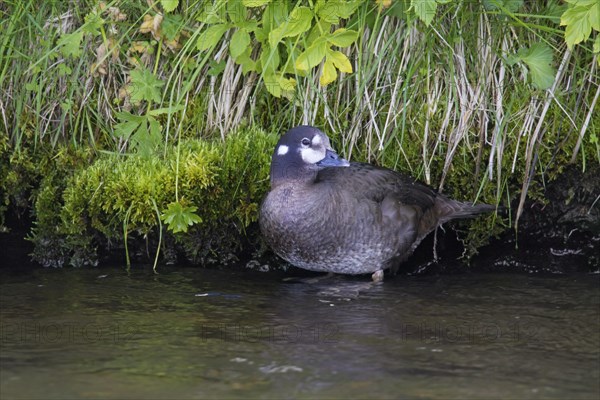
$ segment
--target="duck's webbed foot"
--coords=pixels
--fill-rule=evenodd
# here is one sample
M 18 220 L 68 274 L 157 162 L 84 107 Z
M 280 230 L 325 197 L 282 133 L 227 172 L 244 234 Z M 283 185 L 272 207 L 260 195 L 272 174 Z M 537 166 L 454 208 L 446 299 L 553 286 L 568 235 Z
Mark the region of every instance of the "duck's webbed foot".
M 376 283 L 383 282 L 384 278 L 384 270 L 381 269 L 374 272 L 371 277 L 373 282 Z

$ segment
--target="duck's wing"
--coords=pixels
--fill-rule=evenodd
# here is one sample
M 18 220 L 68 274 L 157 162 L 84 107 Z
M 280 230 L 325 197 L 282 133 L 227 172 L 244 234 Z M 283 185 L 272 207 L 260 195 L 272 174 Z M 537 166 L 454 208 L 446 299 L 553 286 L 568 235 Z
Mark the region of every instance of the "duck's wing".
M 422 183 L 417 182 L 411 177 L 395 171 L 367 164 L 354 162 L 348 167 L 341 167 L 329 168 L 319 171 L 316 182 L 328 183 L 352 192 L 356 196 L 380 203 L 391 198 L 405 205 L 418 207 L 424 211 L 433 207 L 438 195 L 436 191 Z

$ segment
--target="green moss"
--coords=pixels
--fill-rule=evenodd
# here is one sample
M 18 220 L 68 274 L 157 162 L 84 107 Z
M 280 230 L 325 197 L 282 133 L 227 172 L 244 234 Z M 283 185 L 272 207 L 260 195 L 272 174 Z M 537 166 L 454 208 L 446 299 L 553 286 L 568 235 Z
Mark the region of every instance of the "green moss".
M 54 219 L 39 219 L 38 226 L 59 226 L 58 232 L 66 237 L 63 245 L 78 244 L 73 238 L 85 237 L 88 243 L 95 242 L 101 245 L 123 242 L 125 230 L 132 242 L 144 238 L 157 247 L 159 223 L 158 209 L 160 214 L 176 199 L 188 206 L 196 206 L 201 222 L 196 224 L 186 233 L 172 234 L 163 226 L 165 253 L 173 255 L 179 247 L 191 261 L 198 262 L 228 259 L 239 247 L 246 228 L 257 219 L 259 204 L 267 189 L 270 154 L 277 138 L 256 129 L 251 128 L 230 133 L 224 142 L 185 140 L 177 147 L 169 148 L 164 159 L 133 156 L 103 155 L 89 167 L 82 169 L 68 179 L 62 192 L 59 185 L 49 185 L 38 196 L 39 208 L 50 209 L 50 203 L 55 204 Z M 62 201 L 53 201 L 62 194 Z M 76 246 L 69 251 L 77 251 Z

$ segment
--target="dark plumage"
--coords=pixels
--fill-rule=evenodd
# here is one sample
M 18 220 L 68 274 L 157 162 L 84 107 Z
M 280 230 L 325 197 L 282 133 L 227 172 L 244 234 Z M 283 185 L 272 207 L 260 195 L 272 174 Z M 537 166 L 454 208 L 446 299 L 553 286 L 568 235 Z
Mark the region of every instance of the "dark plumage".
M 360 274 L 373 273 L 373 280 L 381 280 L 385 269 L 404 261 L 410 255 L 425 236 L 446 221 L 457 218 L 466 218 L 495 210 L 493 206 L 483 204 L 473 205 L 450 199 L 407 176 L 391 170 L 361 163 L 349 163 L 334 152 L 326 135 L 316 128 L 309 126 L 298 126 L 281 137 L 272 157 L 271 172 L 271 190 L 263 202 L 260 212 L 260 228 L 267 242 L 277 254 L 295 266 L 309 270 L 347 274 Z

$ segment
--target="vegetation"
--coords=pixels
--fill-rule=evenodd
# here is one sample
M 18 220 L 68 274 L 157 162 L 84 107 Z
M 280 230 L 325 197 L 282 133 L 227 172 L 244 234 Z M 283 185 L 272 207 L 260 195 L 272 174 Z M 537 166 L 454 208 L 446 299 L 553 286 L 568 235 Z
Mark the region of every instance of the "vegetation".
M 600 119 L 596 107 L 600 93 L 600 6 L 596 0 L 525 2 L 521 0 L 300 0 L 240 0 L 78 1 L 6 0 L 0 3 L 0 115 L 0 227 L 8 210 L 32 210 L 35 224 L 30 237 L 36 245 L 36 258 L 50 265 L 95 263 L 98 243 L 127 245 L 134 238 L 145 238 L 156 257 L 161 249 L 167 261 L 180 249 L 193 261 L 204 261 L 216 254 L 229 254 L 240 245 L 239 235 L 256 219 L 258 204 L 267 187 L 269 155 L 278 134 L 299 123 L 320 126 L 334 138 L 335 147 L 347 157 L 406 171 L 458 198 L 515 206 L 517 221 L 523 210 L 526 196 L 543 200 L 543 186 L 573 162 L 583 170 L 600 161 Z M 511 222 L 491 219 L 480 223 L 482 229 L 498 231 Z M 474 229 L 467 235 L 476 244 L 481 235 Z

